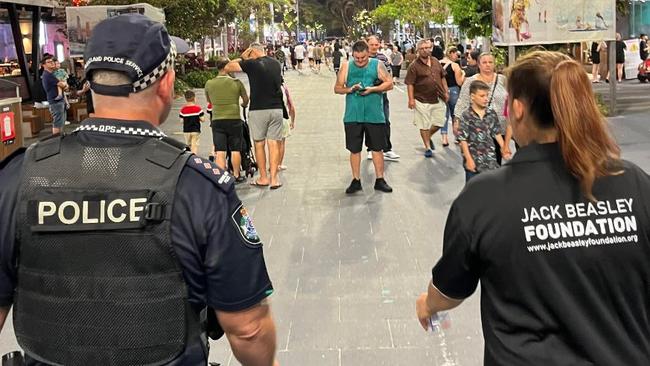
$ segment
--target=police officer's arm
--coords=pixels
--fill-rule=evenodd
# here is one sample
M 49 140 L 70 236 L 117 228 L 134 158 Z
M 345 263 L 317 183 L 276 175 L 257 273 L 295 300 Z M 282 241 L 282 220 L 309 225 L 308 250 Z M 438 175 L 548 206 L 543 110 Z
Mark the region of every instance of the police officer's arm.
M 186 278 L 192 283 L 204 288 L 205 293 L 201 295 L 209 307 L 216 310 L 216 315 L 231 344 L 234 354 L 244 366 L 272 365 L 275 348 L 275 330 L 269 307 L 264 301 L 273 291 L 264 260 L 262 243 L 251 218 L 234 191 L 234 178 L 209 160 L 192 156 L 179 180 L 172 220 L 172 238 L 176 245 L 176 252 L 184 265 Z
M 206 221 L 206 227 L 210 228 L 207 240 L 208 244 L 205 261 L 208 289 L 208 304 L 215 309 L 217 317 L 230 343 L 234 354 L 243 366 L 269 366 L 273 364 L 276 346 L 276 332 L 269 305 L 266 300 L 273 290 L 264 262 L 262 242 L 254 227 L 252 219 L 233 190 L 228 193 L 226 201 L 216 202 L 217 206 L 221 205 L 225 206 L 217 217 Z
M 16 281 L 16 269 L 15 265 L 14 252 L 16 241 L 16 205 L 22 172 L 22 168 L 24 149 L 20 149 L 12 154 L 4 160 L 0 162 L 0 331 L 1 331 L 12 305 Z
M 227 337 L 231 346 L 234 355 L 240 363 L 245 366 L 269 366 L 274 364 L 274 360 L 276 347 L 276 332 L 269 305 L 266 300 L 261 303 L 246 310 L 235 312 L 216 311 L 219 322 Z

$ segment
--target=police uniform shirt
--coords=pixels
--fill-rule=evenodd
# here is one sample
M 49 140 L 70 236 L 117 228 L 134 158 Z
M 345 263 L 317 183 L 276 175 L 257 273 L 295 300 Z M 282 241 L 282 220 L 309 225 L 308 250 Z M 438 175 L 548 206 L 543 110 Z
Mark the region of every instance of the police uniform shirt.
M 227 194 L 216 185 L 221 184 L 231 185 L 232 181 L 212 179 L 210 175 L 217 166 L 202 158 L 192 156 L 182 170 L 176 190 L 171 221 L 171 238 L 175 253 L 182 267 L 191 305 L 197 312 L 207 306 L 224 311 L 237 311 L 246 309 L 257 304 L 273 292 L 264 261 L 261 241 L 248 214 L 233 189 Z M 12 305 L 17 271 L 15 264 L 16 230 L 16 203 L 21 175 L 23 158 L 22 153 L 4 161 L 0 167 L 0 259 L 0 306 L 7 307 Z M 156 138 L 163 135 L 159 130 L 146 122 L 89 119 L 82 124 L 79 138 L 84 143 L 99 145 L 118 145 L 139 143 L 143 138 Z M 169 365 L 205 365 L 207 354 L 200 339 L 188 340 L 185 353 Z M 129 131 L 130 135 L 93 131 L 92 125 L 109 126 L 111 131 Z M 43 365 L 32 361 L 29 365 Z
M 442 257 L 432 270 L 432 285 L 449 298 L 464 299 L 470 296 L 481 282 L 481 313 L 485 346 L 484 365 L 650 365 L 650 247 L 649 242 L 650 178 L 643 170 L 629 162 L 623 161 L 624 174 L 597 179 L 593 189 L 597 202 L 590 202 L 580 193 L 578 181 L 567 172 L 557 143 L 523 147 L 506 166 L 471 180 L 452 205 L 446 224 Z

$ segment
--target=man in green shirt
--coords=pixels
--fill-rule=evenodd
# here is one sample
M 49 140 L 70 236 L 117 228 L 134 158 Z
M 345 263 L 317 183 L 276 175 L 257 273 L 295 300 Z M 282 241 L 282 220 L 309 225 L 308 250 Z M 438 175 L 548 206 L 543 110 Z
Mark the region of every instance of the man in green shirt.
M 205 86 L 205 93 L 208 102 L 212 104 L 213 110 L 211 124 L 214 147 L 216 154 L 216 163 L 225 168 L 227 167 L 226 158 L 227 151 L 230 150 L 233 169 L 233 175 L 238 183 L 246 179 L 240 176 L 241 160 L 241 151 L 243 140 L 243 123 L 240 113 L 240 97 L 242 107 L 247 107 L 249 102 L 249 98 L 243 83 L 238 79 L 229 76 L 225 71 L 225 67 L 229 61 L 221 58 L 217 63 L 217 67 L 219 71 L 218 76 L 208 81 Z
M 393 88 L 392 78 L 389 74 L 384 64 L 376 59 L 370 59 L 368 44 L 364 41 L 357 41 L 352 48 L 353 61 L 341 64 L 334 90 L 336 94 L 346 95 L 346 101 L 344 121 L 346 140 L 346 147 L 350 152 L 350 162 L 353 179 L 346 191 L 349 195 L 362 190 L 360 179 L 360 159 L 364 137 L 367 146 L 371 153 L 376 175 L 376 179 L 374 189 L 387 193 L 392 192 L 392 188 L 387 184 L 384 178 L 384 159 L 383 150 L 386 146 L 386 121 L 383 106 L 383 93 Z

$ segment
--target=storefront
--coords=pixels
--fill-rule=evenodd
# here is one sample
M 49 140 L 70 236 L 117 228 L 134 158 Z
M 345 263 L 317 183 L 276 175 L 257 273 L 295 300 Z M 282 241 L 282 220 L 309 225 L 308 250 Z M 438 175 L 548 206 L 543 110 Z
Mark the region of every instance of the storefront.
M 57 2 L 53 0 L 20 0 L 16 1 L 0 1 L 0 78 L 10 81 L 19 85 L 20 95 L 23 101 L 39 99 L 40 83 L 39 62 L 43 53 L 49 53 L 64 61 L 69 55 L 69 47 L 65 27 L 65 13 L 62 8 L 56 9 Z

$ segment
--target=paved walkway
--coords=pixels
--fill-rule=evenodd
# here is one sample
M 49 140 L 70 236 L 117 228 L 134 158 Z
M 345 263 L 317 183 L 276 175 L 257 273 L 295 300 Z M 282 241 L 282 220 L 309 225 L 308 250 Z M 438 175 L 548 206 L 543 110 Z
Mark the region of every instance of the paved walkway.
M 392 129 L 395 149 L 402 157 L 399 162 L 386 162 L 386 178 L 395 190 L 392 194 L 376 193 L 372 188 L 374 181 L 372 164 L 364 159 L 362 163 L 363 192 L 351 197 L 343 193 L 351 178 L 344 142 L 342 120 L 344 97 L 333 94 L 334 75 L 330 73 L 298 75 L 289 71 L 286 80 L 297 106 L 297 127 L 288 143 L 285 163 L 290 168 L 281 174 L 285 187 L 275 191 L 242 185 L 238 187 L 238 193 L 250 211 L 265 243 L 265 256 L 276 291 L 271 298 L 278 331 L 278 359 L 282 365 L 318 366 L 323 365 L 478 365 L 482 363 L 483 343 L 479 313 L 479 292 L 451 313 L 452 327 L 434 335 L 423 332 L 415 318 L 414 301 L 417 295 L 426 288 L 432 266 L 441 253 L 442 234 L 449 205 L 465 183 L 460 156 L 456 147 L 441 148 L 439 135 L 434 138 L 437 148 L 433 159 L 425 159 L 418 132 L 411 122 L 411 113 L 406 107 L 406 96 L 403 85 L 390 92 Z M 647 153 L 650 137 L 646 114 L 611 120 L 626 156 L 646 169 L 650 168 L 650 157 Z M 227 365 L 237 365 L 225 339 L 211 344 L 210 360 Z M 172 136 L 182 140 L 177 114 L 181 104 L 179 100 L 163 128 Z M 17 349 L 9 319 L 0 338 L 0 352 Z M 201 153 L 206 156 L 211 146 L 211 137 L 207 127 L 201 137 Z M 199 101 L 204 105 L 204 96 L 199 93 Z
M 414 302 L 417 295 L 426 288 L 432 266 L 441 251 L 441 238 L 448 207 L 465 182 L 457 149 L 443 149 L 436 136 L 437 151 L 433 159 L 425 159 L 418 132 L 412 123 L 403 86 L 390 93 L 394 148 L 402 156 L 400 162 L 386 162 L 386 179 L 396 189 L 391 195 L 373 191 L 374 172 L 371 162 L 364 159 L 362 163 L 362 180 L 364 192 L 352 197 L 343 194 L 351 178 L 342 125 L 344 97 L 333 94 L 334 73 L 298 75 L 291 71 L 285 78 L 297 105 L 297 127 L 292 137 L 288 139 L 286 163 L 288 170 L 281 175 L 285 186 L 277 191 L 244 186 L 237 190 L 252 213 L 255 223 L 265 242 L 265 255 L 276 290 L 272 302 L 278 328 L 278 359 L 284 365 L 476 365 L 482 361 L 482 342 L 477 296 L 452 315 L 452 328 L 443 334 L 428 335 L 419 326 L 414 314 Z M 212 347 L 211 360 L 236 365 L 225 342 L 218 342 Z M 204 148 L 208 148 L 209 136 L 204 136 Z

